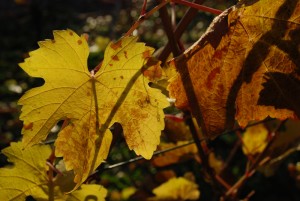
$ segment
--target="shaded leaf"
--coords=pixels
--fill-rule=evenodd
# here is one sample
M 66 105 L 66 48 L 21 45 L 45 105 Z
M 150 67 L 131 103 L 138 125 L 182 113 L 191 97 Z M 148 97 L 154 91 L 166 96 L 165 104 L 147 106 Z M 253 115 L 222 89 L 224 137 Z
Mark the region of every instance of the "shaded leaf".
M 142 75 L 147 62 L 154 50 L 137 41 L 137 37 L 125 37 L 115 43 L 110 43 L 106 49 L 103 62 L 98 72 L 89 72 L 87 66 L 87 59 L 89 52 L 88 46 L 84 36 L 80 37 L 70 30 L 54 31 L 54 39 L 39 42 L 40 49 L 30 52 L 30 57 L 19 65 L 31 76 L 43 78 L 46 82 L 43 86 L 32 89 L 25 94 L 18 102 L 22 107 L 22 113 L 20 119 L 24 121 L 23 134 L 23 142 L 25 147 L 38 143 L 46 138 L 51 128 L 61 119 L 68 119 L 69 123 L 59 134 L 56 144 L 56 155 L 64 157 L 67 170 L 74 169 L 77 188 L 99 164 L 106 158 L 112 137 L 108 128 L 116 122 L 121 123 L 128 147 L 149 160 L 159 143 L 161 130 L 164 128 L 163 113 L 162 109 L 168 105 L 166 98 L 158 90 L 149 87 L 147 78 Z
M 162 184 L 153 190 L 154 195 L 156 196 L 149 199 L 150 200 L 198 200 L 200 196 L 200 192 L 198 189 L 198 185 L 182 177 L 177 177 L 179 178 L 173 178 Z
M 191 144 L 177 149 L 172 150 L 155 157 L 152 161 L 153 165 L 158 166 L 156 167 L 161 167 L 174 164 L 181 162 L 183 162 L 189 159 L 196 158 L 199 162 L 198 156 L 198 152 L 197 148 L 195 144 Z M 188 142 L 186 141 L 180 141 L 175 144 L 176 143 L 162 143 L 158 146 L 158 150 L 163 150 L 177 146 L 179 146 Z
M 180 108 L 189 109 L 202 123 L 201 127 L 212 139 L 227 129 L 232 129 L 235 118 L 243 128 L 250 120 L 261 120 L 269 116 L 282 119 L 300 117 L 300 71 L 300 48 L 300 4 L 299 0 L 280 0 L 276 1 L 266 0 L 255 1 L 245 0 L 224 12 L 214 20 L 206 33 L 189 49 L 180 57 L 173 60 L 170 64 L 176 67 L 179 73 L 172 78 L 169 86 L 170 96 L 176 98 L 176 105 Z

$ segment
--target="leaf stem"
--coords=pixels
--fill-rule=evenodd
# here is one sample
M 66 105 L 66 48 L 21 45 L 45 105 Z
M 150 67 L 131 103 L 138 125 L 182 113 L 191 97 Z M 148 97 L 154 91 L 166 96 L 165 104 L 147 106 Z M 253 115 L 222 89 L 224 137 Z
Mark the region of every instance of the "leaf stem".
M 54 201 L 54 190 L 53 173 L 53 165 L 55 158 L 54 149 L 52 149 L 51 155 L 49 157 L 46 163 L 49 167 L 49 169 L 47 173 L 48 175 L 48 186 L 49 190 L 48 199 L 50 201 Z
M 147 0 L 144 0 L 141 12 L 140 16 L 146 15 L 145 14 L 146 12 Z
M 118 167 L 134 162 L 141 160 L 145 159 L 144 158 L 140 156 L 137 157 L 126 161 L 124 161 L 111 165 L 107 165 L 109 166 L 104 167 L 104 169 L 112 169 Z M 174 149 L 179 149 L 194 143 L 194 141 L 189 141 L 189 142 L 169 148 L 162 150 L 156 151 L 153 153 L 153 157 L 154 156 L 171 151 L 176 150 Z

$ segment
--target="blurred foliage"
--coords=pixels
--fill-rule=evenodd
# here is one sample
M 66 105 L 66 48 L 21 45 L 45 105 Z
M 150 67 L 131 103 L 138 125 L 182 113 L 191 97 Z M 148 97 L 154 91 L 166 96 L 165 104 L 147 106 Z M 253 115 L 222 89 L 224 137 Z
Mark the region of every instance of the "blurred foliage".
M 20 140 L 22 123 L 18 119 L 20 109 L 17 105 L 17 101 L 26 90 L 42 84 L 43 80 L 30 78 L 17 65 L 28 56 L 28 52 L 37 48 L 37 41 L 51 37 L 53 30 L 70 28 L 80 34 L 87 32 L 90 46 L 89 68 L 92 69 L 97 66 L 103 57 L 105 47 L 110 40 L 115 40 L 122 36 L 138 18 L 142 5 L 142 0 L 15 0 L 0 0 L 0 7 L 0 88 L 0 150 L 7 146 L 12 141 Z M 194 157 L 186 157 L 182 162 L 163 166 L 157 166 L 149 161 L 141 160 L 114 168 L 104 168 L 121 161 L 125 161 L 136 157 L 134 153 L 129 150 L 122 135 L 122 128 L 116 123 L 112 130 L 114 134 L 114 140 L 107 163 L 99 166 L 99 173 L 92 175 L 90 180 L 104 185 L 109 191 L 109 200 L 143 200 L 154 195 L 151 190 L 173 177 L 192 177 L 198 185 L 201 192 L 200 200 L 214 200 L 211 187 L 202 171 L 201 163 Z M 251 200 L 300 200 L 300 156 L 299 152 L 294 152 L 285 159 L 276 164 L 276 167 L 267 167 L 248 180 L 242 190 L 240 197 L 244 197 L 252 190 L 256 190 Z M 241 144 L 234 132 L 221 136 L 209 144 L 213 152 L 210 157 L 210 165 L 229 183 L 233 183 L 244 174 L 248 159 L 243 153 Z M 140 36 L 140 40 L 158 49 L 167 43 L 167 38 L 158 13 L 155 13 L 141 25 L 133 34 Z M 187 47 L 197 40 L 202 35 L 215 15 L 199 11 L 197 15 L 182 36 L 182 43 Z M 186 126 L 167 119 L 167 126 L 161 139 L 165 143 L 175 143 L 180 140 L 188 140 L 185 134 L 190 132 Z M 236 0 L 206 0 L 205 5 L 223 10 L 234 4 Z M 187 9 L 187 6 L 178 5 L 172 6 L 168 5 L 168 10 L 175 9 L 176 16 L 175 21 L 179 22 Z M 0 158 L 0 166 L 6 165 L 6 160 L 1 153 Z M 149 1 L 147 6 L 148 10 L 154 7 L 156 1 Z M 54 139 L 59 129 L 59 125 L 52 129 Z M 274 168 L 278 170 L 269 176 L 264 173 Z M 168 108 L 166 113 L 173 114 L 179 111 Z M 233 158 L 226 161 L 234 150 Z M 277 156 L 283 154 L 275 148 Z M 289 130 L 287 126 L 284 134 Z M 273 126 L 267 125 L 269 129 Z M 294 136 L 296 131 L 290 135 Z M 181 137 L 180 132 L 184 133 Z

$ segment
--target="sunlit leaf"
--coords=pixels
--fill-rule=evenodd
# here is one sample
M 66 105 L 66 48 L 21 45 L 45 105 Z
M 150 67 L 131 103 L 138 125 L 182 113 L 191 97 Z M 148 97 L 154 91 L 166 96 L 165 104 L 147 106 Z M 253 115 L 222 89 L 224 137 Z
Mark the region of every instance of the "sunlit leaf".
M 162 109 L 168 105 L 166 98 L 159 90 L 148 87 L 149 80 L 142 73 L 152 66 L 148 62 L 154 50 L 137 41 L 137 37 L 125 37 L 115 43 L 110 43 L 107 47 L 101 67 L 96 73 L 87 71 L 87 59 L 89 52 L 89 48 L 84 36 L 80 37 L 70 29 L 62 31 L 54 31 L 54 39 L 39 42 L 40 49 L 30 52 L 30 57 L 19 65 L 31 76 L 42 78 L 46 81 L 43 86 L 32 89 L 25 94 L 18 102 L 22 107 L 22 113 L 20 119 L 24 121 L 23 134 L 23 142 L 25 147 L 38 143 L 46 138 L 51 128 L 60 120 L 65 119 L 69 122 L 59 134 L 56 144 L 56 155 L 64 157 L 67 170 L 74 169 L 77 188 L 100 163 L 107 157 L 112 136 L 109 128 L 113 123 L 118 122 L 122 125 L 126 141 L 130 149 L 134 150 L 137 154 L 150 159 L 160 140 L 160 134 L 164 126 Z
M 173 178 L 162 184 L 153 190 L 154 195 L 156 196 L 149 199 L 150 200 L 178 200 L 198 200 L 200 196 L 200 192 L 198 188 L 197 184 L 194 183 L 182 177 L 177 177 L 179 178 Z
M 245 155 L 254 155 L 262 152 L 265 148 L 267 144 L 268 135 L 269 131 L 268 130 L 264 125 L 265 124 L 257 124 L 259 125 L 252 126 L 246 129 L 246 130 L 243 136 L 243 145 L 242 149 Z

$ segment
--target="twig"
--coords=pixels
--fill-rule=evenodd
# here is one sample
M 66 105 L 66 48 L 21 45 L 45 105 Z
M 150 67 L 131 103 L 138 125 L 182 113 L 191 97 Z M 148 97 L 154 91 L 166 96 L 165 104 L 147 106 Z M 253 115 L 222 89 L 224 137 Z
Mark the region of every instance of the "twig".
M 48 200 L 50 201 L 54 201 L 54 186 L 53 173 L 53 169 L 55 169 L 53 165 L 53 163 L 55 159 L 54 149 L 53 148 L 51 154 L 47 160 L 46 164 L 50 167 L 47 173 L 48 175 L 48 188 L 49 188 L 48 192 L 49 192 L 48 196 Z
M 128 36 L 132 34 L 135 29 L 146 19 L 152 15 L 153 13 L 157 11 L 163 7 L 168 3 L 171 1 L 169 0 L 165 0 L 167 1 L 163 1 L 158 5 L 156 6 L 148 12 L 142 15 L 140 15 L 138 19 L 126 33 L 124 36 Z
M 170 1 L 178 4 L 180 4 L 185 5 L 199 10 L 207 12 L 218 15 L 222 13 L 223 11 L 216 9 L 201 5 L 191 2 L 184 0 L 172 0 Z
M 144 16 L 146 12 L 147 0 L 144 0 L 141 12 L 140 16 Z
M 198 12 L 198 10 L 194 8 L 190 7 L 185 14 L 179 23 L 174 31 L 174 37 L 177 42 L 181 36 L 190 23 L 194 18 Z M 165 62 L 171 52 L 171 43 L 169 40 L 167 44 L 161 53 L 158 57 L 158 58 L 162 63 L 166 63 Z M 200 4 L 204 2 L 204 0 L 195 0 L 194 3 L 196 3 Z
M 271 134 L 271 138 L 264 149 L 259 155 L 256 159 L 255 161 L 250 168 L 250 170 L 256 169 L 259 165 L 261 161 L 266 155 L 269 150 L 269 149 L 275 140 L 278 135 L 277 134 L 278 130 L 280 130 L 285 123 L 286 123 L 287 119 L 280 122 L 280 123 L 274 130 Z
M 220 172 L 220 176 L 221 174 L 222 176 L 225 171 L 226 173 L 226 169 L 229 167 L 229 163 L 230 164 L 241 145 L 242 144 L 240 140 L 237 140 L 234 146 L 231 150 L 229 154 L 229 155 L 224 163 L 222 168 Z
M 208 157 L 204 150 L 202 146 L 193 121 L 192 120 L 191 115 L 187 112 L 186 111 L 186 116 L 191 117 L 186 119 L 186 122 L 189 127 L 195 143 L 197 147 L 199 155 L 202 161 L 202 165 L 203 165 L 205 171 L 209 176 L 214 185 L 214 186 L 218 187 L 219 183 L 215 177 L 213 170 L 210 166 L 208 161 Z M 174 56 L 178 56 L 182 53 L 178 46 L 172 30 L 172 24 L 169 16 L 165 7 L 158 12 L 160 12 L 160 16 L 162 20 L 164 27 L 166 33 L 171 46 L 171 49 L 174 55 Z M 159 2 L 162 0 L 156 0 Z
M 261 162 L 266 162 L 262 159 L 264 159 L 269 149 L 275 140 L 277 135 L 276 134 L 278 131 L 284 124 L 287 120 L 283 120 L 285 121 L 281 121 L 279 125 L 276 127 L 272 133 L 272 136 L 264 150 L 259 155 L 256 159 L 254 163 L 250 166 L 249 170 L 232 186 L 232 188 L 227 191 L 225 195 L 228 196 L 235 192 L 237 192 L 239 188 L 243 185 L 246 180 L 247 179 L 253 175 L 257 168 L 258 167 L 264 163 Z
M 168 38 L 169 43 L 170 41 L 171 51 L 173 52 L 174 56 L 174 57 L 179 56 L 182 52 L 179 48 L 177 44 L 177 40 L 174 37 L 173 28 L 172 23 L 167 11 L 166 7 L 163 7 L 163 8 L 159 10 L 160 17 L 162 20 L 162 21 L 164 28 L 166 34 Z M 162 0 L 157 0 L 158 3 L 161 4 Z
M 226 192 L 225 196 L 227 197 L 233 194 L 234 193 L 236 193 L 238 188 L 243 184 L 245 180 L 252 176 L 255 172 L 255 170 L 253 170 L 247 174 L 244 174 L 230 189 Z
M 144 158 L 140 156 L 129 160 L 117 163 L 112 165 L 108 165 L 103 168 L 104 170 L 107 169 L 111 169 L 132 163 L 137 161 L 145 159 Z M 163 150 L 155 151 L 153 154 L 153 156 L 156 156 L 160 154 L 172 151 L 189 145 L 194 143 L 193 139 L 192 141 L 190 141 L 184 144 L 179 145 L 169 148 Z
M 218 175 L 215 175 L 216 180 L 221 184 L 228 190 L 232 187 L 220 176 Z

